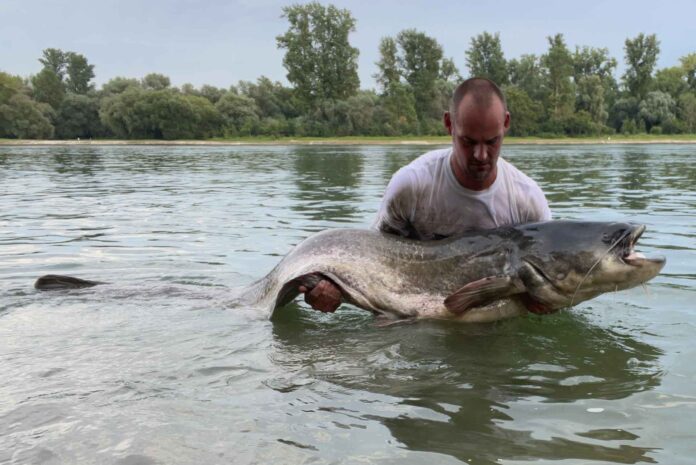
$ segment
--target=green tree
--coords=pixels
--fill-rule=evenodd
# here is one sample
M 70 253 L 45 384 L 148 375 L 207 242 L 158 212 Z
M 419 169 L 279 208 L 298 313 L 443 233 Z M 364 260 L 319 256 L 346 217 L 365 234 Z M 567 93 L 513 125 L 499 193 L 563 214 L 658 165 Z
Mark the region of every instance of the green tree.
M 415 134 L 417 130 L 417 125 L 418 121 L 415 104 L 415 98 L 411 89 L 408 85 L 400 83 L 396 83 L 391 88 L 389 93 L 381 96 L 378 107 L 375 111 L 375 117 L 378 122 L 381 134 L 391 136 Z
M 540 58 L 535 55 L 526 54 L 517 59 L 512 59 L 508 61 L 508 72 L 510 84 L 517 87 L 534 100 L 541 100 L 546 93 L 546 83 Z
M 577 103 L 576 107 L 578 111 L 586 111 L 590 116 L 593 122 L 603 126 L 606 123 L 608 116 L 605 105 L 604 94 L 604 87 L 600 75 L 587 75 L 579 78 L 577 85 Z
M 680 120 L 683 121 L 685 132 L 696 134 L 696 94 L 688 92 L 680 95 L 678 105 L 678 112 Z
M 616 131 L 631 134 L 635 133 L 637 130 L 637 124 L 639 108 L 639 101 L 635 97 L 629 96 L 624 96 L 626 97 L 619 98 L 610 109 L 609 116 L 609 123 Z M 624 127 L 627 122 L 629 124 L 629 128 Z
M 499 33 L 492 34 L 485 32 L 472 38 L 470 47 L 466 52 L 466 62 L 469 69 L 471 77 L 484 77 L 490 79 L 500 85 L 504 85 L 509 82 L 507 64 L 502 49 Z
M 225 89 L 219 88 L 209 85 L 203 85 L 198 92 L 199 95 L 205 98 L 209 101 L 214 105 L 225 93 Z
M 573 74 L 575 82 L 579 82 L 582 77 L 593 76 L 597 76 L 602 80 L 612 78 L 615 69 L 617 65 L 617 60 L 609 56 L 609 52 L 607 48 L 597 48 L 585 46 L 581 48 L 576 46 L 572 59 L 573 65 Z
M 541 57 L 541 61 L 546 73 L 547 85 L 549 90 L 548 97 L 548 104 L 547 109 L 554 118 L 562 118 L 567 117 L 574 111 L 575 95 L 575 90 L 571 80 L 574 70 L 572 57 L 566 45 L 562 34 L 557 34 L 552 37 L 547 37 L 549 44 L 549 49 L 547 53 Z
M 299 110 L 300 104 L 293 93 L 292 89 L 285 87 L 280 83 L 271 81 L 268 77 L 262 76 L 255 83 L 243 81 L 239 83 L 239 87 L 240 93 L 253 99 L 258 109 L 259 116 L 262 118 L 269 117 L 279 119 L 296 117 L 300 114 Z
M 53 136 L 54 128 L 51 123 L 52 110 L 49 105 L 35 102 L 26 95 L 22 93 L 16 93 L 4 101 L 0 101 L 0 137 L 10 138 L 31 139 L 47 139 Z
M 22 92 L 24 85 L 21 77 L 8 74 L 0 71 L 0 104 L 5 103 L 13 96 L 18 93 Z
M 141 82 L 142 87 L 147 90 L 161 90 L 168 89 L 171 84 L 169 77 L 158 73 L 150 73 L 143 78 Z
M 524 90 L 516 86 L 507 86 L 504 90 L 509 111 L 511 115 L 511 125 L 509 134 L 512 136 L 528 136 L 538 133 L 539 129 L 539 124 L 544 115 L 544 110 L 542 104 L 533 100 Z
M 675 102 L 669 94 L 659 91 L 648 92 L 645 99 L 639 104 L 639 115 L 645 123 L 648 131 L 664 122 L 675 118 Z
M 234 92 L 228 92 L 216 103 L 215 107 L 224 118 L 226 123 L 226 133 L 229 135 L 249 135 L 253 133 L 255 127 L 259 122 L 259 109 L 254 100 L 246 95 L 240 95 Z
M 47 103 L 54 109 L 58 109 L 65 95 L 65 87 L 59 76 L 49 68 L 45 67 L 36 75 L 31 78 L 32 90 L 33 99 L 38 102 Z
M 577 92 L 576 109 L 588 111 L 596 123 L 605 124 L 606 117 L 602 117 L 614 102 L 618 91 L 618 86 L 613 74 L 617 64 L 616 58 L 610 57 L 608 49 L 583 46 L 582 48 L 577 46 L 573 55 L 573 65 L 574 71 L 573 80 L 578 87 Z M 599 88 L 596 86 L 597 82 L 592 76 L 598 77 L 601 84 L 601 98 Z M 590 108 L 589 101 L 595 101 L 595 108 Z
M 652 81 L 652 76 L 660 49 L 658 41 L 655 34 L 646 35 L 642 33 L 633 39 L 626 39 L 625 44 L 625 59 L 627 68 L 623 76 L 624 83 L 629 93 L 640 100 L 644 99 L 650 88 Z
M 138 139 L 148 138 L 157 139 L 194 139 L 208 137 L 219 133 L 222 122 L 220 115 L 209 101 L 202 97 L 184 95 L 172 89 L 152 90 L 131 87 L 121 93 L 113 95 L 104 99 L 99 112 L 101 120 L 108 129 L 119 137 Z
M 432 118 L 439 118 L 441 110 L 437 104 L 437 91 L 436 82 L 440 74 L 440 62 L 443 56 L 442 46 L 433 38 L 412 28 L 401 32 L 396 36 L 396 41 L 401 51 L 397 59 L 401 73 L 411 88 L 415 99 L 415 107 L 420 123 Z
M 378 68 L 378 72 L 374 76 L 379 84 L 382 88 L 384 94 L 388 94 L 392 88 L 400 83 L 401 75 L 398 60 L 398 47 L 395 39 L 391 37 L 385 37 L 381 39 L 379 47 L 380 59 L 376 64 Z
M 121 77 L 116 77 L 103 84 L 101 89 L 101 93 L 106 96 L 108 96 L 122 93 L 130 88 L 141 88 L 141 83 L 137 79 Z
M 451 58 L 443 58 L 440 65 L 440 72 L 439 79 L 443 81 L 449 82 L 453 82 L 457 83 L 463 80 L 463 79 L 458 69 Z
M 43 67 L 51 71 L 62 81 L 64 76 L 65 70 L 67 63 L 66 53 L 59 49 L 51 48 L 47 48 L 42 51 L 42 56 L 39 60 Z
M 692 92 L 696 92 L 696 53 L 692 53 L 680 58 L 681 65 L 685 73 L 687 82 Z
M 684 70 L 681 66 L 659 69 L 655 74 L 654 82 L 653 86 L 654 90 L 662 91 L 669 94 L 673 99 L 677 100 L 681 94 L 685 92 L 689 89 Z
M 353 96 L 346 100 L 346 111 L 353 135 L 376 135 L 378 133 L 374 125 L 374 117 L 378 99 L 377 95 L 371 91 L 360 91 L 357 95 Z
M 87 60 L 83 55 L 72 52 L 68 52 L 65 56 L 67 65 L 66 63 L 67 78 L 65 84 L 68 91 L 77 94 L 85 94 L 94 88 L 90 81 L 94 78 L 94 65 L 88 64 Z
M 286 50 L 283 63 L 288 72 L 287 78 L 294 85 L 298 95 L 308 109 L 320 102 L 329 99 L 345 99 L 355 94 L 359 87 L 357 68 L 358 49 L 351 46 L 349 42 L 349 34 L 355 30 L 355 20 L 347 9 L 339 9 L 332 5 L 324 6 L 315 1 L 308 4 L 283 7 L 283 17 L 287 18 L 290 26 L 286 33 L 276 38 L 278 47 Z
M 61 139 L 90 138 L 99 136 L 104 132 L 101 125 L 98 112 L 99 108 L 99 103 L 96 98 L 85 96 L 87 95 L 68 93 L 63 100 L 57 113 L 56 123 L 55 127 L 56 137 Z

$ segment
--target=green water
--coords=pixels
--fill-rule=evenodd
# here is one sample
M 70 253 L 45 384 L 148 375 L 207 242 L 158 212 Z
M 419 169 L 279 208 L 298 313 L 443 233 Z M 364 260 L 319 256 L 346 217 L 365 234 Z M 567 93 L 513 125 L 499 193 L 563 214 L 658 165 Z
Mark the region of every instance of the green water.
M 366 227 L 371 223 L 390 174 L 423 152 L 423 147 L 78 147 L 62 148 L 0 147 L 0 463 L 79 463 L 390 464 L 645 463 L 690 464 L 696 453 L 696 292 L 696 170 L 692 145 L 643 146 L 509 146 L 503 155 L 541 184 L 556 218 L 632 221 L 648 225 L 638 251 L 667 256 L 666 269 L 646 287 L 607 295 L 551 316 L 533 316 L 487 325 L 465 325 L 434 321 L 379 329 L 367 312 L 344 305 L 335 315 L 318 314 L 299 302 L 288 307 L 274 321 L 228 307 L 234 289 L 265 274 L 295 244 L 313 232 L 333 227 Z M 106 288 L 49 294 L 33 291 L 32 280 L 45 273 L 61 273 L 116 283 Z

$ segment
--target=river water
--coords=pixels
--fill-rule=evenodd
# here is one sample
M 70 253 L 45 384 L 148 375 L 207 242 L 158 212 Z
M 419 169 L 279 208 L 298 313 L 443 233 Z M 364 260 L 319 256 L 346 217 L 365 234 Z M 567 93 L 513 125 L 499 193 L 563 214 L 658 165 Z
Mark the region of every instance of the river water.
M 503 156 L 538 181 L 547 194 L 555 218 L 634 221 L 648 225 L 638 250 L 668 257 L 663 273 L 646 287 L 610 294 L 550 316 L 530 316 L 483 326 L 434 322 L 379 328 L 369 313 L 346 305 L 333 315 L 316 313 L 301 303 L 291 304 L 270 321 L 249 311 L 230 309 L 228 298 L 234 289 L 265 274 L 292 246 L 314 231 L 335 227 L 368 227 L 391 174 L 425 150 L 416 146 L 352 147 L 315 146 L 311 147 L 0 147 L 0 463 L 93 464 L 407 464 L 638 463 L 691 464 L 696 456 L 696 157 L 696 145 L 603 146 L 508 146 Z M 34 278 L 51 272 L 113 282 L 113 286 L 68 292 L 40 293 L 32 288 Z

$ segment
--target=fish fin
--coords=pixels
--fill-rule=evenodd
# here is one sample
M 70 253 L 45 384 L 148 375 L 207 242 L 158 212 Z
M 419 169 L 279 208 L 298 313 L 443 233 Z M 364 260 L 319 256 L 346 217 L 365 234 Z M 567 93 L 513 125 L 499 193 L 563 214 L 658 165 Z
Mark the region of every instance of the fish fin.
M 54 290 L 77 289 L 91 287 L 101 284 L 106 284 L 102 282 L 86 280 L 69 276 L 57 275 L 44 275 L 36 280 L 34 287 L 39 290 Z
M 444 303 L 446 308 L 451 312 L 457 314 L 461 314 L 473 307 L 480 306 L 485 304 L 508 296 L 525 292 L 524 284 L 517 278 L 505 275 L 500 275 L 483 278 L 469 283 L 456 291 L 445 299 Z

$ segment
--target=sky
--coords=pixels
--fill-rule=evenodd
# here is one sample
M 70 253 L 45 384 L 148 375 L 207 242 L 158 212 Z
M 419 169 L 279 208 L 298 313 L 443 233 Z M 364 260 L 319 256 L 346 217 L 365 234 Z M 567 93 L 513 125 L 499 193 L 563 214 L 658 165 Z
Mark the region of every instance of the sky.
M 242 80 L 254 81 L 262 75 L 287 84 L 286 72 L 282 65 L 283 50 L 277 49 L 275 37 L 287 31 L 287 22 L 282 16 L 282 7 L 297 2 L 268 0 L 0 0 L 0 70 L 22 76 L 34 74 L 42 69 L 38 60 L 43 49 L 51 47 L 83 54 L 95 68 L 95 82 L 100 85 L 116 76 L 141 78 L 152 71 L 168 75 L 175 86 L 191 83 L 198 87 L 204 83 L 226 88 Z M 492 2 L 463 0 L 446 2 L 395 0 L 337 0 L 329 3 L 351 11 L 357 22 L 356 31 L 350 37 L 351 44 L 360 50 L 359 73 L 362 88 L 374 88 L 379 41 L 382 37 L 395 35 L 403 29 L 414 28 L 436 38 L 443 47 L 445 56 L 451 57 L 466 78 L 465 52 L 472 37 L 485 31 L 499 33 L 506 58 L 515 58 L 527 53 L 542 54 L 548 48 L 547 36 L 562 32 L 571 51 L 577 45 L 606 47 L 619 63 L 619 75 L 623 69 L 623 47 L 625 39 L 643 32 L 657 34 L 661 49 L 657 68 L 677 65 L 679 57 L 696 51 L 696 1 L 586 0 L 580 2 L 499 0 Z

